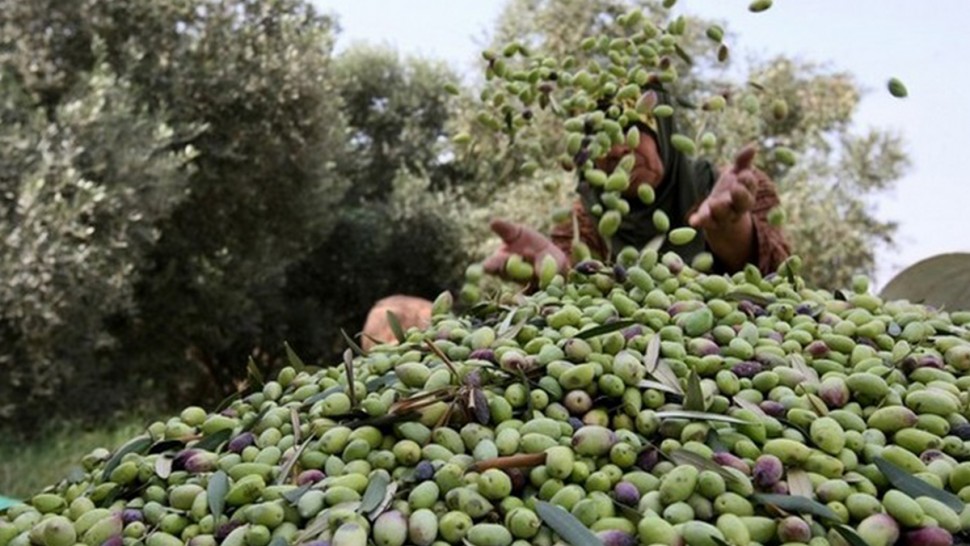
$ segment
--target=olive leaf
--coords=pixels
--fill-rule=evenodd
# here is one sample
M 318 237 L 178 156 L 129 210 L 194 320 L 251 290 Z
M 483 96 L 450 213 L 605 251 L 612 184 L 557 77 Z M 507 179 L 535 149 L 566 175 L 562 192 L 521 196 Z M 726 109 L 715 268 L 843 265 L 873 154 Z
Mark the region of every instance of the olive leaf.
M 683 393 L 677 389 L 672 388 L 666 384 L 657 381 L 645 380 L 641 380 L 637 383 L 637 387 L 644 389 L 651 389 L 660 391 L 675 395 L 682 395 Z
M 300 445 L 298 449 L 293 454 L 280 469 L 277 480 L 277 485 L 281 485 L 285 483 L 291 471 L 305 450 L 314 438 L 314 434 L 312 432 Z
M 787 471 L 787 480 L 790 494 L 794 496 L 800 496 L 811 499 L 814 499 L 814 489 L 808 474 L 804 470 L 794 468 Z
M 225 497 L 229 488 L 229 479 L 227 474 L 223 471 L 219 470 L 210 477 L 207 487 L 207 497 L 209 508 L 216 522 L 222 516 L 225 504 Z
M 821 416 L 828 416 L 828 407 L 822 399 L 816 395 L 811 393 L 807 393 L 806 397 L 810 403 L 817 414 Z
M 577 339 L 589 339 L 601 335 L 610 333 L 624 329 L 635 324 L 635 321 L 628 319 L 623 319 L 584 330 L 579 332 L 573 337 Z
M 687 391 L 684 400 L 683 406 L 685 410 L 692 411 L 702 412 L 706 409 L 704 401 L 704 397 L 700 382 L 700 378 L 696 370 L 692 370 L 688 377 L 687 386 Z
M 791 354 L 789 357 L 791 367 L 800 372 L 804 377 L 807 384 L 816 386 L 820 384 L 818 372 L 806 363 L 805 359 L 800 354 Z
M 398 343 L 404 342 L 406 338 L 405 333 L 397 316 L 392 310 L 388 309 L 386 312 L 386 317 L 390 328 Z
M 313 483 L 309 482 L 282 494 L 282 497 L 292 505 L 296 505 L 299 501 L 301 497 L 313 487 Z
M 648 373 L 656 379 L 681 395 L 685 394 L 676 375 L 670 367 L 664 360 L 659 358 L 661 343 L 659 334 L 654 334 L 648 343 L 647 349 L 643 361 Z
M 307 408 L 311 407 L 318 402 L 325 399 L 330 395 L 339 392 L 344 392 L 347 388 L 343 385 L 335 385 L 304 400 L 301 407 Z
M 253 358 L 250 356 L 248 359 L 246 368 L 248 377 L 254 382 L 256 386 L 261 387 L 265 384 L 263 376 Z
M 504 318 L 498 325 L 496 328 L 497 337 L 502 337 L 509 329 L 514 318 L 515 313 L 516 309 L 509 309 Z
M 164 455 L 157 458 L 154 467 L 155 473 L 160 479 L 167 480 L 170 475 L 171 476 L 173 459 Z
M 341 333 L 348 346 L 352 349 L 358 354 L 362 356 L 367 356 L 368 353 L 355 342 L 352 337 L 348 335 L 344 329 L 340 329 Z
M 454 365 L 444 352 L 433 342 L 427 338 L 425 341 L 426 346 L 442 361 L 449 370 L 453 377 L 460 380 L 460 375 Z
M 370 512 L 379 506 L 384 499 L 390 482 L 390 476 L 385 472 L 375 472 L 370 481 L 363 495 L 358 512 Z
M 801 496 L 797 496 L 778 494 L 772 494 L 756 493 L 751 496 L 755 501 L 761 504 L 774 506 L 788 512 L 801 514 L 803 515 L 808 514 L 835 521 L 839 521 L 839 516 L 829 507 L 814 500 Z
M 328 528 L 330 524 L 330 510 L 324 510 L 317 515 L 314 519 L 310 521 L 304 529 L 293 539 L 293 544 L 298 545 L 304 544 L 316 538 Z
M 528 322 L 528 318 L 523 318 L 522 320 L 518 321 L 515 325 L 505 329 L 497 336 L 500 339 L 515 339 Z
M 639 520 L 642 516 L 634 507 L 621 503 L 615 499 L 611 499 L 612 503 L 616 511 L 622 516 L 631 519 L 631 521 L 635 521 Z
M 284 341 L 284 346 L 288 361 L 289 365 L 293 367 L 297 372 L 303 371 L 306 367 L 305 363 L 302 360 L 291 347 L 288 342 Z
M 230 438 L 233 430 L 226 428 L 205 436 L 194 445 L 194 448 L 212 452 L 216 452 L 218 448 Z
M 376 508 L 368 512 L 368 519 L 373 521 L 388 509 L 397 492 L 399 486 L 397 481 L 395 481 L 390 483 L 386 489 L 384 497 Z
M 250 421 L 248 425 L 243 426 L 241 432 L 246 432 L 251 430 L 257 426 L 268 413 L 271 408 L 270 405 L 264 404 L 262 408 L 255 418 Z
M 705 439 L 705 444 L 709 447 L 716 453 L 725 452 L 729 452 L 730 450 L 720 439 L 719 433 L 713 429 L 709 429 Z
M 751 422 L 721 414 L 698 411 L 674 410 L 657 412 L 656 416 L 661 419 L 682 419 L 708 421 L 717 421 L 735 424 L 751 424 Z
M 301 422 L 298 411 L 296 407 L 291 407 L 290 410 L 291 423 L 293 430 L 293 443 L 300 443 L 301 439 L 301 431 L 302 427 Z
M 737 302 L 746 301 L 764 307 L 768 305 L 775 300 L 763 295 L 740 290 L 736 290 L 723 295 L 724 300 Z
M 242 392 L 238 391 L 229 395 L 219 402 L 214 411 L 217 413 L 225 409 L 231 405 L 234 401 L 242 397 Z
M 108 480 L 111 473 L 120 463 L 123 457 L 129 453 L 142 453 L 148 449 L 152 443 L 152 439 L 146 435 L 142 435 L 134 438 L 122 445 L 106 463 L 102 475 L 102 480 Z
M 369 379 L 365 385 L 369 393 L 370 392 L 375 392 L 380 389 L 388 386 L 392 384 L 396 381 L 396 376 L 392 370 L 382 376 Z
M 147 452 L 148 454 L 162 453 L 171 449 L 180 449 L 184 447 L 186 441 L 177 439 L 168 439 L 166 440 L 160 440 L 152 445 Z
M 648 370 L 652 374 L 658 363 L 661 346 L 660 334 L 654 334 L 650 339 L 644 357 L 644 363 Z
M 658 251 L 663 245 L 667 238 L 663 235 L 659 235 L 655 237 L 645 245 L 643 251 Z
M 569 512 L 558 506 L 539 500 L 536 504 L 536 511 L 539 516 L 555 533 L 572 546 L 604 546 L 603 542 Z
M 914 498 L 925 496 L 932 498 L 943 503 L 959 514 L 965 509 L 965 503 L 957 496 L 947 491 L 935 487 L 921 479 L 914 477 L 898 466 L 881 457 L 875 457 L 874 462 L 883 475 L 899 490 Z
M 855 529 L 845 524 L 841 524 L 833 528 L 852 546 L 869 546 L 869 543 L 858 534 Z

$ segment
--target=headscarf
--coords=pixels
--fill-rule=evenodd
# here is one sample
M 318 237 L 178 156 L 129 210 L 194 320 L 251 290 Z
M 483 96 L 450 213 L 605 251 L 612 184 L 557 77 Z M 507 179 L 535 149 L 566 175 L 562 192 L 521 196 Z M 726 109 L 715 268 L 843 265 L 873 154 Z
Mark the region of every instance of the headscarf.
M 638 199 L 630 199 L 630 213 L 624 216 L 617 232 L 611 239 L 611 249 L 614 258 L 626 245 L 641 249 L 661 233 L 653 226 L 653 211 L 663 210 L 670 219 L 670 229 L 687 226 L 687 216 L 709 195 L 716 181 L 716 174 L 712 164 L 703 160 L 693 160 L 678 151 L 670 142 L 670 136 L 675 132 L 673 116 L 663 118 L 653 117 L 644 120 L 644 125 L 653 131 L 664 170 L 664 178 L 655 190 L 655 201 L 650 205 L 645 205 Z M 698 234 L 690 244 L 673 247 L 667 240 L 659 251 L 675 250 L 687 263 L 706 249 L 704 238 Z M 599 191 L 582 179 L 577 187 L 586 210 L 599 202 Z M 657 93 L 657 104 L 670 104 L 669 93 L 659 88 L 651 88 Z

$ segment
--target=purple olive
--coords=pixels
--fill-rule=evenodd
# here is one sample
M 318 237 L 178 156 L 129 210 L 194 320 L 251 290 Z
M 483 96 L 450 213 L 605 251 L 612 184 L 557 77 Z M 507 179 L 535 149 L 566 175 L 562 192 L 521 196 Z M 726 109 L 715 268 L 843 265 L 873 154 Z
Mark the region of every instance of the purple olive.
M 426 460 L 422 460 L 415 466 L 415 479 L 420 482 L 432 479 L 435 473 L 435 470 L 431 462 Z
M 820 340 L 815 340 L 810 343 L 805 347 L 805 351 L 810 354 L 814 358 L 821 358 L 825 356 L 829 353 L 830 349 L 824 341 Z
M 715 463 L 733 468 L 747 475 L 751 475 L 751 468 L 743 460 L 732 454 L 727 452 L 718 452 L 713 455 L 712 459 Z
M 636 506 L 640 499 L 640 494 L 638 489 L 631 483 L 626 481 L 622 481 L 617 483 L 614 489 L 614 497 L 618 503 L 630 506 Z
M 496 362 L 495 355 L 493 350 L 489 348 L 480 348 L 482 349 L 477 349 L 471 352 L 468 359 L 482 360 L 494 363 Z
M 596 535 L 602 542 L 603 546 L 638 546 L 638 541 L 633 536 L 623 531 L 617 530 L 607 530 L 596 533 Z
M 654 448 L 649 448 L 640 453 L 637 460 L 637 467 L 645 471 L 650 472 L 656 465 L 659 461 L 660 457 L 659 451 Z
M 144 516 L 141 510 L 129 508 L 122 511 L 122 520 L 125 525 L 134 522 L 144 522 Z
M 316 483 L 325 478 L 325 476 L 323 472 L 317 469 L 309 469 L 301 472 L 297 477 L 296 483 L 301 486 L 310 483 Z
M 755 485 L 763 489 L 771 487 L 781 479 L 784 473 L 784 467 L 779 458 L 768 454 L 759 456 L 755 463 L 752 471 L 752 475 Z
M 255 435 L 250 432 L 244 432 L 231 439 L 228 445 L 228 451 L 239 454 L 247 447 L 254 444 L 256 439 Z
M 763 367 L 760 363 L 752 361 L 744 361 L 736 364 L 732 367 L 732 371 L 738 378 L 752 378 L 762 371 Z
M 771 400 L 765 400 L 758 405 L 766 415 L 773 417 L 784 417 L 788 410 L 779 402 Z
M 950 532 L 945 529 L 938 527 L 927 527 L 907 532 L 903 539 L 904 546 L 949 546 L 954 543 L 954 539 Z
M 793 542 L 798 543 L 808 543 L 811 538 L 812 534 L 811 528 L 805 520 L 796 516 L 789 516 L 779 522 L 777 530 L 779 541 L 783 543 Z

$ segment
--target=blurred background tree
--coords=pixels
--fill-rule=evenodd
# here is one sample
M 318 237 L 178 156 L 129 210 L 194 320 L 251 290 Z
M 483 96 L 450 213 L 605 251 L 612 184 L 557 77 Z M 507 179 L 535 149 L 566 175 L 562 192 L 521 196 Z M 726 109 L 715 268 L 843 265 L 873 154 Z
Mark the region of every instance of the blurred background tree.
M 92 74 L 61 97 L 62 102 L 49 113 L 30 108 L 29 98 L 7 72 L 3 76 L 4 101 L 0 106 L 0 230 L 0 277 L 0 337 L 3 349 L 0 353 L 0 416 L 5 419 L 17 418 L 20 425 L 31 428 L 51 414 L 37 410 L 62 401 L 65 409 L 102 391 L 107 396 L 123 382 L 118 354 L 120 340 L 107 329 L 113 319 L 136 311 L 135 283 L 160 235 L 158 227 L 184 200 L 195 152 L 185 146 L 171 147 L 179 136 L 156 115 L 138 110 L 129 83 L 115 76 L 105 64 L 92 68 Z
M 286 326 L 285 338 L 312 358 L 332 358 L 346 347 L 340 328 L 352 335 L 363 325 L 370 304 L 389 294 L 402 293 L 431 298 L 454 285 L 468 259 L 461 242 L 462 228 L 450 202 L 451 188 L 461 184 L 465 177 L 450 154 L 447 124 L 455 112 L 444 85 L 457 79 L 455 73 L 441 63 L 418 58 L 402 58 L 391 48 L 362 45 L 349 48 L 334 59 L 331 77 L 347 123 L 344 146 L 335 161 L 334 175 L 349 184 L 340 204 L 326 211 L 336 222 L 335 228 L 303 257 L 287 269 L 284 297 L 273 296 L 263 304 L 275 308 L 275 321 Z
M 73 124 L 88 124 L 78 143 L 53 143 L 54 153 L 37 153 L 31 169 L 7 169 L 10 204 L 26 202 L 40 177 L 60 177 L 38 198 L 46 209 L 10 218 L 11 229 L 34 230 L 45 245 L 57 241 L 64 258 L 50 265 L 56 275 L 28 267 L 16 255 L 3 263 L 23 274 L 23 280 L 12 285 L 9 300 L 36 300 L 35 308 L 15 315 L 12 307 L 3 308 L 5 328 L 21 337 L 10 348 L 4 374 L 36 368 L 35 362 L 52 362 L 49 374 L 26 373 L 13 388 L 22 396 L 3 416 L 22 424 L 31 416 L 46 417 L 61 407 L 96 417 L 138 401 L 171 404 L 229 391 L 251 349 L 278 341 L 277 324 L 266 322 L 259 300 L 269 292 L 282 294 L 286 268 L 327 237 L 338 221 L 331 211 L 340 203 L 350 183 L 332 173 L 345 141 L 345 123 L 329 77 L 333 31 L 332 21 L 298 0 L 167 1 L 26 3 L 3 0 L 0 60 L 7 89 L 20 90 L 19 108 L 41 134 L 70 136 Z M 59 314 L 86 320 L 58 320 L 65 332 L 58 337 L 46 336 L 42 354 L 28 352 L 30 340 L 23 334 L 31 322 Z M 80 189 L 69 200 L 60 196 L 58 184 Z M 155 120 L 171 128 L 167 133 L 154 130 Z
M 544 115 L 512 146 L 477 123 L 482 79 L 463 86 L 452 68 L 432 60 L 400 56 L 392 49 L 363 44 L 333 54 L 337 23 L 302 0 L 143 0 L 92 2 L 0 0 L 0 274 L 0 426 L 26 431 L 54 415 L 85 415 L 93 422 L 140 407 L 155 411 L 218 400 L 243 380 L 249 357 L 266 370 L 278 365 L 285 339 L 309 362 L 332 363 L 344 346 L 339 329 L 356 334 L 371 303 L 394 292 L 429 297 L 460 286 L 462 270 L 495 245 L 486 222 L 498 215 L 548 230 L 554 211 L 571 203 L 576 179 L 559 165 L 562 128 Z M 869 197 L 889 188 L 908 164 L 899 137 L 876 129 L 857 135 L 849 129 L 861 93 L 850 75 L 802 61 L 780 58 L 754 60 L 741 78 L 705 57 L 712 45 L 702 33 L 708 22 L 694 21 L 685 47 L 696 63 L 678 84 L 678 95 L 697 104 L 715 92 L 739 101 L 750 95 L 761 114 L 703 120 L 704 112 L 684 110 L 683 124 L 696 132 L 702 122 L 722 138 L 710 158 L 723 161 L 748 140 L 760 143 L 760 164 L 780 186 L 790 234 L 811 282 L 824 287 L 846 286 L 852 274 L 872 272 L 874 244 L 892 244 L 895 226 L 875 218 Z M 510 0 L 490 37 L 495 48 L 515 37 L 537 53 L 584 55 L 577 43 L 590 32 L 601 32 L 635 3 L 618 0 L 570 1 Z M 777 146 L 794 148 L 801 161 L 793 168 L 771 160 Z M 766 115 L 776 97 L 787 101 L 790 114 L 779 122 Z M 663 25 L 657 1 L 636 3 Z M 454 144 L 459 133 L 469 133 L 471 144 Z M 444 91 L 445 83 L 458 84 L 457 96 Z

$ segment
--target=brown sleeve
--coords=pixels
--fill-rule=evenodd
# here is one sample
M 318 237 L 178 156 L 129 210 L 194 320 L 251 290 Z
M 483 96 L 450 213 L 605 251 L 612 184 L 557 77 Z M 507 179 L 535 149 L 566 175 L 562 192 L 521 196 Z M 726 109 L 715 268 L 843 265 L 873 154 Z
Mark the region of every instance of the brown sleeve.
M 553 226 L 550 233 L 550 240 L 572 261 L 572 245 L 574 237 L 574 218 L 578 229 L 579 239 L 587 245 L 594 258 L 603 259 L 607 254 L 606 244 L 598 233 L 596 221 L 578 199 L 574 204 L 569 220 Z
M 756 191 L 755 202 L 752 212 L 754 231 L 754 242 L 755 254 L 751 260 L 758 268 L 765 275 L 776 271 L 782 262 L 789 257 L 791 250 L 784 233 L 780 227 L 772 226 L 767 219 L 768 212 L 780 204 L 777 189 L 774 183 L 765 173 L 756 169 Z

